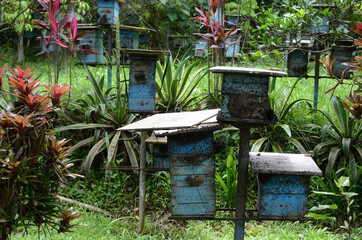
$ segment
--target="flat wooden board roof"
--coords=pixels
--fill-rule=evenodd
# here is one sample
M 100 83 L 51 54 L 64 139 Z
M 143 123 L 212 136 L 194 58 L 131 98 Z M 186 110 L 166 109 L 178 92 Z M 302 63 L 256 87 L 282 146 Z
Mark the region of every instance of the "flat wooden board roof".
M 208 70 L 215 73 L 238 74 L 246 75 L 263 76 L 267 76 L 284 77 L 288 75 L 285 72 L 277 70 L 270 70 L 254 68 L 233 67 L 224 66 L 216 66 L 218 67 L 213 67 Z
M 216 116 L 221 109 L 211 109 L 213 110 L 196 111 L 188 112 L 166 113 L 156 114 L 152 116 L 146 118 L 139 121 L 117 129 L 117 130 L 138 131 L 163 130 L 174 129 L 187 128 L 191 128 L 196 126 Z
M 311 176 L 313 175 L 322 176 L 322 172 L 314 161 L 310 156 L 303 154 L 289 154 L 275 153 L 259 152 L 261 153 L 254 152 L 250 152 L 250 164 L 252 173 L 273 174 L 298 175 L 302 175 Z
M 132 49 L 120 48 L 119 50 L 123 53 L 127 54 L 131 56 L 149 57 L 153 57 L 158 58 L 162 57 L 166 55 L 166 56 L 170 55 L 170 53 L 169 51 L 155 50 L 134 49 Z

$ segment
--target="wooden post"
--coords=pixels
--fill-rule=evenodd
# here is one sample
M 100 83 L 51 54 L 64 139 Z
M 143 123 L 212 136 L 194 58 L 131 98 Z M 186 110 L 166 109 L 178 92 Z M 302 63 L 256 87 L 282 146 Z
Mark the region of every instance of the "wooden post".
M 238 173 L 236 203 L 236 216 L 235 225 L 234 240 L 243 240 L 244 238 L 245 227 L 246 213 L 247 189 L 248 169 L 249 156 L 250 134 L 250 128 L 246 127 L 247 128 L 240 128 L 239 156 L 238 169 Z
M 112 30 L 111 25 L 108 25 L 108 50 L 107 48 L 109 62 L 108 63 L 108 87 L 111 87 L 112 83 L 112 64 L 111 60 L 112 52 Z
M 140 158 L 140 162 L 139 183 L 139 218 L 138 233 L 142 233 L 144 229 L 145 215 L 145 193 L 146 189 L 145 185 L 146 177 L 145 169 L 146 165 L 146 132 L 142 130 L 141 135 Z
M 320 43 L 317 39 L 316 48 L 315 66 L 315 74 L 314 91 L 314 108 L 317 109 L 318 103 L 318 93 L 319 87 L 320 65 Z

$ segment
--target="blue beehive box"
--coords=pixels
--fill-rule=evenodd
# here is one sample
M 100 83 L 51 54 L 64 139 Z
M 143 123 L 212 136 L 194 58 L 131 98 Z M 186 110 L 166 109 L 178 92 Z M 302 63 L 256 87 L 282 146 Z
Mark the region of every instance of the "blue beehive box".
M 235 34 L 230 36 L 226 39 L 226 51 L 225 56 L 228 58 L 236 57 L 239 54 L 240 50 L 240 40 L 237 40 L 238 36 L 236 36 Z M 233 42 L 236 42 L 232 45 L 229 45 Z
M 339 78 L 348 79 L 350 78 L 350 68 L 343 64 L 345 63 L 352 62 L 352 58 L 353 52 L 355 49 L 351 46 L 340 46 L 332 50 L 331 57 L 331 61 L 333 61 L 332 70 L 334 75 Z
M 171 181 L 171 192 L 172 216 L 176 218 L 193 219 L 204 218 L 208 217 L 212 218 L 215 214 L 216 208 L 214 164 L 213 141 L 213 131 L 203 131 L 205 132 L 183 133 L 168 136 L 168 141 L 169 153 L 171 161 L 170 169 Z
M 83 36 L 81 40 L 80 39 L 80 44 L 79 48 L 82 49 L 88 49 L 98 53 L 98 55 L 85 52 L 86 51 L 80 51 L 80 63 L 91 65 L 104 64 L 103 49 L 103 33 L 100 29 L 90 28 L 88 29 L 85 28 L 81 30 L 80 31 L 86 31 L 93 30 L 93 31 Z
M 144 57 L 130 56 L 130 74 L 129 95 L 128 99 L 130 112 L 153 112 L 155 108 L 155 74 L 156 64 L 157 58 L 151 57 Z
M 306 52 L 300 49 L 295 49 L 289 52 L 288 53 L 286 58 L 287 66 L 287 70 L 288 76 L 293 77 L 299 77 L 304 75 L 307 74 L 308 70 L 308 52 Z
M 170 158 L 168 152 L 167 137 L 151 137 L 145 140 L 153 146 L 153 167 L 152 169 L 156 171 L 169 171 L 170 167 Z
M 250 126 L 255 126 L 269 124 L 278 120 L 269 105 L 268 100 L 269 78 L 270 76 L 279 77 L 287 76 L 284 72 L 278 71 L 272 71 L 261 69 L 234 67 L 214 67 L 209 69 L 211 72 L 223 74 L 223 78 L 221 94 L 222 95 L 221 108 L 220 114 L 218 116 L 218 120 L 231 123 L 240 124 L 247 124 Z
M 97 11 L 99 16 L 98 23 L 108 25 L 112 24 L 116 24 L 119 16 L 119 4 L 118 0 L 97 0 Z
M 139 47 L 140 40 L 139 33 L 138 31 L 124 30 L 120 30 L 120 46 L 121 48 L 134 49 L 138 49 Z
M 208 44 L 207 40 L 202 38 L 203 39 L 198 40 L 198 41 L 195 46 L 195 57 L 205 57 L 208 53 Z
M 156 85 L 155 80 L 156 62 L 159 58 L 169 53 L 155 50 L 147 50 L 127 49 L 123 49 L 122 52 L 128 55 L 130 60 L 129 90 L 128 98 L 129 108 L 129 112 L 142 113 L 140 112 L 151 113 L 155 110 L 155 89 Z
M 268 153 L 250 153 L 250 159 L 251 171 L 258 174 L 258 199 L 257 203 L 258 207 L 258 217 L 261 219 L 297 220 L 302 220 L 307 211 L 307 205 L 309 190 L 309 181 L 311 176 L 316 175 L 322 176 L 322 172 L 315 163 L 312 158 L 303 154 L 290 154 Z

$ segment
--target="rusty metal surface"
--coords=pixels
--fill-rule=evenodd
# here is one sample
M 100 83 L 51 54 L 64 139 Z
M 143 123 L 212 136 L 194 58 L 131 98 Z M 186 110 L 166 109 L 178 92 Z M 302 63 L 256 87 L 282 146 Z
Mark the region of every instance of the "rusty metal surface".
M 172 216 L 177 217 L 192 218 L 207 217 L 214 217 L 216 209 L 215 183 L 213 145 L 213 131 L 208 132 L 190 133 L 172 135 L 168 137 L 169 152 L 171 160 L 170 172 L 171 178 L 171 190 Z
M 266 76 L 254 76 L 230 74 L 224 74 L 221 95 L 222 93 L 221 113 L 218 117 L 221 121 L 243 123 L 266 124 L 276 122 L 277 118 L 268 104 L 268 92 L 269 78 Z
M 308 70 L 308 53 L 300 49 L 295 49 L 289 52 L 288 52 L 286 60 L 287 64 L 287 70 L 288 76 L 293 77 L 299 77 L 304 75 L 307 74 Z
M 309 176 L 278 175 L 270 174 L 258 174 L 258 214 L 261 218 L 280 219 L 292 219 L 290 220 L 302 219 L 307 211 L 307 202 L 309 190 Z
M 339 78 L 342 78 L 343 70 L 347 69 L 344 73 L 343 78 L 345 79 L 349 79 L 350 77 L 350 71 L 349 73 L 350 68 L 342 64 L 344 63 L 351 62 L 352 60 L 352 55 L 354 48 L 350 47 L 337 47 L 336 49 L 332 49 L 331 57 L 331 61 L 334 61 L 332 67 L 333 74 Z

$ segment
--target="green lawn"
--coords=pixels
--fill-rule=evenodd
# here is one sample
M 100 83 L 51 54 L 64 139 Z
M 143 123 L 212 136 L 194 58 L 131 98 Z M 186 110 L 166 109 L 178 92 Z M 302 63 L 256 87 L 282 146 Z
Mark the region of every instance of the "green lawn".
M 137 222 L 136 218 L 132 217 L 111 218 L 101 214 L 89 212 L 79 221 L 87 226 L 74 227 L 74 232 L 57 234 L 56 230 L 46 234 L 40 233 L 40 239 L 65 240 L 97 240 L 128 239 L 132 240 L 151 239 L 159 240 L 164 239 L 198 239 L 202 240 L 211 239 L 233 239 L 234 227 L 231 222 L 221 221 L 192 221 L 182 222 L 163 220 L 161 216 L 157 215 L 152 216 L 148 215 L 146 219 L 146 224 L 145 233 L 138 235 L 136 234 Z M 252 221 L 247 223 L 246 228 L 246 239 L 260 239 L 273 240 L 280 239 L 284 240 L 307 239 L 313 240 L 317 239 L 322 240 L 345 239 L 342 235 L 329 231 L 325 228 L 318 228 L 311 222 L 302 223 L 296 222 L 269 222 L 271 221 L 257 222 Z M 29 236 L 21 233 L 12 236 L 12 240 L 32 240 L 37 238 L 38 234 L 35 228 L 29 232 Z

